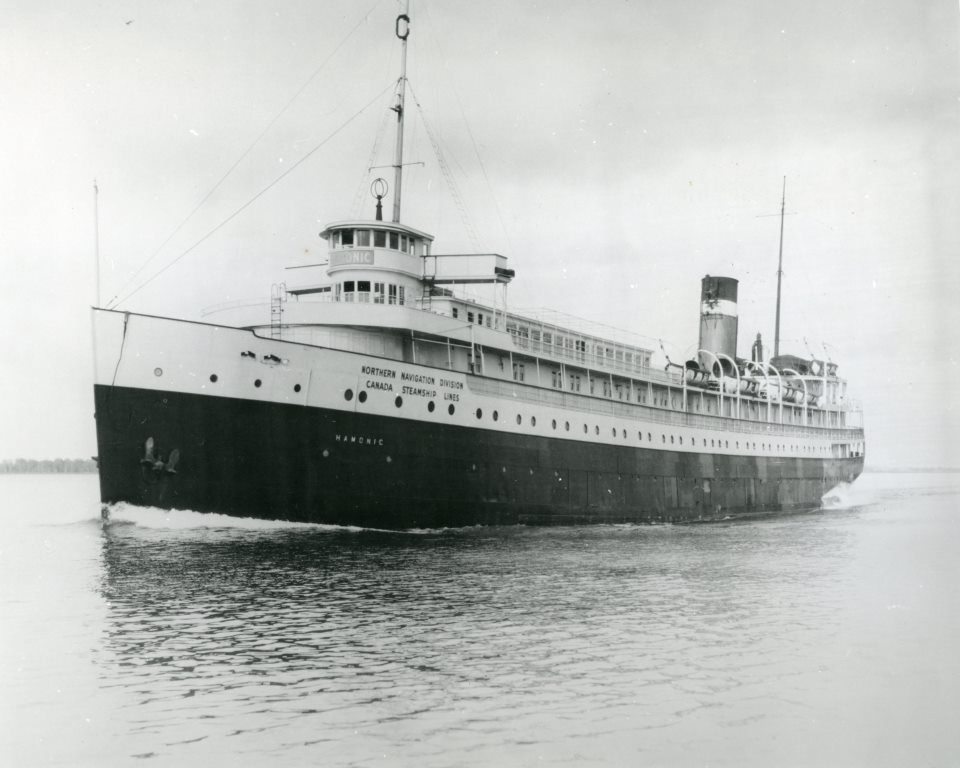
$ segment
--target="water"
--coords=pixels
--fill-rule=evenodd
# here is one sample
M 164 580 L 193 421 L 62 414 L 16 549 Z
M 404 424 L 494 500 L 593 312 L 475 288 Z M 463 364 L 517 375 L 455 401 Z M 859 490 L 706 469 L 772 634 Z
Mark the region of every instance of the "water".
M 829 509 L 804 515 L 698 526 L 615 526 L 551 529 L 477 529 L 399 534 L 253 521 L 124 507 L 101 523 L 94 476 L 0 476 L 0 643 L 0 764 L 11 765 L 345 766 L 930 765 L 960 765 L 958 619 L 960 477 L 953 475 L 865 475 Z

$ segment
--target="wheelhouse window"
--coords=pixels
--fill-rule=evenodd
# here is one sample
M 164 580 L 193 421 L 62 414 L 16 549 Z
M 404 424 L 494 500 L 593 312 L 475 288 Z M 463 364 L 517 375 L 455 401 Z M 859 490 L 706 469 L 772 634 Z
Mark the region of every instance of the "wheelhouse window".
M 344 300 L 348 302 L 353 302 L 355 299 L 355 281 L 345 281 L 343 285 Z
M 370 243 L 370 230 L 356 230 L 356 245 L 361 246 L 369 247 Z
M 390 284 L 388 287 L 388 304 L 397 304 L 397 286 L 394 284 Z
M 389 232 L 389 247 L 395 250 L 399 249 L 399 233 L 393 232 Z
M 384 302 L 384 283 L 380 282 L 374 283 L 373 299 L 374 303 L 383 304 Z
M 382 230 L 374 230 L 374 247 L 386 247 L 386 237 L 387 233 Z
M 340 230 L 340 240 L 341 244 L 345 247 L 354 245 L 354 230 Z
M 399 286 L 398 301 L 399 305 L 405 305 L 405 286 Z
M 358 301 L 365 302 L 370 302 L 370 291 L 371 285 L 370 281 L 357 281 Z

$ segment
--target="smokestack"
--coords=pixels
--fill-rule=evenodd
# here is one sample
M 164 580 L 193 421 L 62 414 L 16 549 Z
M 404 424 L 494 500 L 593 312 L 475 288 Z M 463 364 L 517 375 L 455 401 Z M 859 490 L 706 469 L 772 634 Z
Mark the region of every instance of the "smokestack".
M 722 354 L 736 360 L 738 321 L 737 298 L 738 280 L 727 277 L 712 277 L 706 274 L 701 283 L 701 300 L 699 348 L 715 354 Z M 713 369 L 715 362 L 710 356 L 700 354 L 700 366 L 709 370 Z M 728 368 L 729 362 L 725 361 L 721 364 Z

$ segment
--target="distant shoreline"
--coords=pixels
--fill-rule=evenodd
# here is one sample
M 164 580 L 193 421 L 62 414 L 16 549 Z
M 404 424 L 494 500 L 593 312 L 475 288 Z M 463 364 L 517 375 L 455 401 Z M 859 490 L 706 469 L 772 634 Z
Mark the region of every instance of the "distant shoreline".
M 14 460 L 6 460 L 0 461 L 0 474 L 64 474 L 97 473 L 97 463 L 92 459 L 66 459 L 62 458 L 50 459 L 27 459 L 19 458 Z

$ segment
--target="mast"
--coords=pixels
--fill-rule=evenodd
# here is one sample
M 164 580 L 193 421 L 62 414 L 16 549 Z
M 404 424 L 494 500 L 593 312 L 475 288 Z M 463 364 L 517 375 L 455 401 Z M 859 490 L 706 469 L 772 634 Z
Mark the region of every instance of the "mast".
M 397 137 L 395 157 L 395 168 L 393 222 L 400 222 L 400 215 L 402 176 L 405 97 L 407 46 L 407 39 L 409 35 L 409 0 L 405 0 L 405 12 L 396 18 L 395 33 L 402 42 L 401 65 L 401 72 L 397 97 L 397 104 L 392 108 L 397 114 Z
M 780 326 L 782 277 L 783 275 L 782 265 L 783 261 L 783 241 L 785 209 L 785 190 L 786 178 L 784 175 L 783 182 L 783 189 L 781 209 L 781 219 L 777 281 L 776 317 L 775 322 L 774 357 L 779 357 Z

